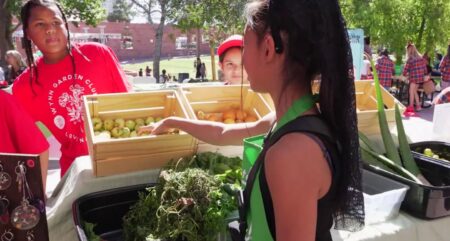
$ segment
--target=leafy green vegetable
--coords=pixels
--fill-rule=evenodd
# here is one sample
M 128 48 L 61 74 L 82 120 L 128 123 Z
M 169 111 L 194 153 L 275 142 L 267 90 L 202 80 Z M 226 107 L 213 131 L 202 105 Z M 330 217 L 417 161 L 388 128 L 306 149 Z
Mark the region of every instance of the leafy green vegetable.
M 403 162 L 403 166 L 409 171 L 416 176 L 421 175 L 421 173 L 412 155 L 411 150 L 409 146 L 403 125 L 401 115 L 397 103 L 395 106 L 395 116 L 397 127 L 398 136 L 399 144 L 399 151 Z
M 398 174 L 419 184 L 423 184 L 423 182 L 410 172 L 401 166 L 395 163 L 394 162 L 383 155 L 374 152 L 368 149 L 365 149 L 365 147 L 361 146 L 361 149 L 371 155 L 379 161 L 382 165 L 383 166 L 387 166 L 388 168 L 393 170 Z
M 96 233 L 95 235 L 94 229 L 96 225 L 91 223 L 85 222 L 83 224 L 86 237 L 89 241 L 101 241 L 101 239 Z
M 155 186 L 147 189 L 147 193 L 141 193 L 139 200 L 124 218 L 124 233 L 126 241 L 138 241 L 156 239 L 168 240 L 203 241 L 214 240 L 220 232 L 225 230 L 226 219 L 231 212 L 237 209 L 237 205 L 234 196 L 223 189 L 233 190 L 233 186 L 239 186 L 242 178 L 241 158 L 229 158 L 219 154 L 209 152 L 198 154 L 192 157 L 183 158 L 171 163 L 167 168 L 160 173 L 159 183 Z
M 387 122 L 382 95 L 381 92 L 381 88 L 378 76 L 373 60 L 369 57 L 370 61 L 373 71 L 373 75 L 375 84 L 375 88 L 377 103 L 379 122 L 380 129 L 383 141 L 386 151 L 386 156 L 395 163 L 400 166 L 403 166 L 396 146 L 391 135 Z

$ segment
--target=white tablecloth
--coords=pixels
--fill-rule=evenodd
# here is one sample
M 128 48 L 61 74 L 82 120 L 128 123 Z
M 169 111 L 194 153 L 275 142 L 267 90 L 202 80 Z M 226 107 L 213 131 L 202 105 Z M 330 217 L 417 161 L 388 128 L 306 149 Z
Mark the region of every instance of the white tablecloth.
M 450 217 L 433 220 L 421 220 L 413 217 L 405 213 L 401 212 L 396 218 L 380 223 L 366 226 L 363 230 L 354 233 L 343 231 L 332 230 L 333 241 L 338 241 L 342 240 L 349 241 L 450 241 Z

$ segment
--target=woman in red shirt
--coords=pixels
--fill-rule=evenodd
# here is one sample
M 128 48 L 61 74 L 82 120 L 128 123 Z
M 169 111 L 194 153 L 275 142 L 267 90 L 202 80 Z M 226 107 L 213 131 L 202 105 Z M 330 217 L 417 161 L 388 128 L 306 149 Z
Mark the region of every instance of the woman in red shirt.
M 16 81 L 13 87 L 13 94 L 21 103 L 36 121 L 40 121 L 45 124 L 60 143 L 62 155 L 60 160 L 61 174 L 63 176 L 77 156 L 87 155 L 88 153 L 82 116 L 82 99 L 83 95 L 120 92 L 127 92 L 131 89 L 115 55 L 110 48 L 97 43 L 71 44 L 66 18 L 60 6 L 52 0 L 30 0 L 21 9 L 21 19 L 23 24 L 24 42 L 29 67 Z M 43 56 L 35 61 L 32 52 L 32 42 L 42 52 Z
M 0 152 L 5 153 L 36 154 L 40 154 L 41 172 L 42 173 L 43 185 L 45 188 L 48 165 L 48 152 L 49 144 L 32 119 L 14 99 L 11 95 L 1 90 L 0 91 L 0 117 L 2 121 L 0 121 Z

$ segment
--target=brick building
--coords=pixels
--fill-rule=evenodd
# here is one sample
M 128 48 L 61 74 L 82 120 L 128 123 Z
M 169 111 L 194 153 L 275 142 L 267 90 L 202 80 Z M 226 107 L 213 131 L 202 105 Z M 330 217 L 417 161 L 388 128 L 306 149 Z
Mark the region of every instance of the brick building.
M 153 58 L 155 47 L 155 34 L 158 24 L 136 23 L 102 22 L 96 27 L 88 26 L 82 23 L 77 26 L 70 24 L 69 27 L 71 35 L 71 39 L 75 42 L 79 42 L 94 41 L 103 43 L 113 49 L 120 61 L 128 60 L 149 59 Z M 196 55 L 196 42 L 198 38 L 195 31 L 187 33 L 183 33 L 178 29 L 168 24 L 164 29 L 164 34 L 161 54 L 163 58 L 168 57 L 192 55 Z M 25 54 L 21 44 L 22 30 L 18 29 L 13 35 L 18 50 Z M 209 54 L 209 43 L 200 35 L 201 45 L 201 54 Z

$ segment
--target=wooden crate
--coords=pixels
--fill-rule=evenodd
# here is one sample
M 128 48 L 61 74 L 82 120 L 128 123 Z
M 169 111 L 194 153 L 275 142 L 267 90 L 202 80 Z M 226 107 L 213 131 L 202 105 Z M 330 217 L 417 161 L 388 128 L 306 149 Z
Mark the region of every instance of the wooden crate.
M 197 86 L 181 87 L 180 91 L 185 99 L 186 107 L 190 111 L 191 118 L 198 119 L 197 116 L 198 111 L 202 111 L 205 113 L 220 113 L 231 108 L 242 108 L 243 110 L 259 119 L 271 112 L 273 110 L 270 103 L 259 93 L 252 91 L 248 85 L 241 86 L 239 85 L 225 85 L 221 86 Z
M 110 118 L 114 119 L 119 118 L 129 119 L 144 118 L 149 116 L 158 117 L 178 116 L 186 118 L 190 117 L 185 107 L 181 102 L 181 98 L 177 92 L 173 90 L 133 93 L 109 94 L 84 96 L 84 114 L 86 135 L 90 154 L 92 161 L 94 176 L 106 176 L 123 173 L 155 168 L 160 168 L 172 159 L 177 159 L 183 156 L 192 155 L 197 145 L 197 141 L 191 136 L 183 131 L 178 134 L 171 134 L 155 136 L 144 136 L 120 139 L 102 139 L 95 137 L 91 118 L 96 117 L 103 119 Z
M 272 98 L 269 93 L 261 93 L 261 95 L 265 100 L 272 110 L 275 110 L 275 105 Z
M 376 95 L 375 89 L 375 85 L 373 80 L 359 80 L 355 82 L 355 89 L 357 109 L 358 123 L 358 129 L 362 132 L 367 135 L 376 135 L 380 133 L 378 115 Z M 381 86 L 382 97 L 385 108 L 386 117 L 389 127 L 392 128 L 396 126 L 395 119 L 395 104 L 397 103 L 402 114 L 406 107 L 386 90 Z M 315 82 L 312 87 L 314 93 L 318 93 L 320 83 Z
M 192 119 L 198 119 L 196 113 L 200 110 L 206 113 L 216 113 L 221 112 L 233 107 L 240 108 L 242 105 L 242 109 L 248 113 L 253 115 L 259 119 L 273 111 L 270 105 L 262 95 L 251 90 L 249 85 L 244 85 L 241 92 L 241 85 L 222 85 L 220 86 L 189 86 L 180 88 L 179 90 L 184 98 L 186 107 L 189 111 L 190 115 Z M 198 150 L 205 151 L 218 151 L 224 148 L 228 150 L 235 150 L 236 147 L 231 146 L 227 147 L 213 145 L 199 141 L 198 144 Z M 235 151 L 231 153 L 236 153 Z
M 362 80 L 360 81 L 355 81 L 355 87 L 357 107 L 358 121 L 358 129 L 367 135 L 378 134 L 380 133 L 378 115 L 375 87 L 374 81 L 370 80 Z M 386 117 L 389 127 L 392 128 L 396 126 L 395 119 L 395 104 L 398 104 L 401 114 L 405 110 L 405 106 L 393 96 L 385 89 L 381 86 L 381 90 L 384 106 L 385 104 L 385 109 Z

